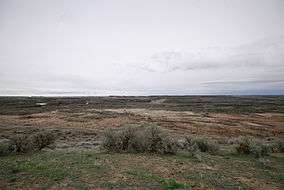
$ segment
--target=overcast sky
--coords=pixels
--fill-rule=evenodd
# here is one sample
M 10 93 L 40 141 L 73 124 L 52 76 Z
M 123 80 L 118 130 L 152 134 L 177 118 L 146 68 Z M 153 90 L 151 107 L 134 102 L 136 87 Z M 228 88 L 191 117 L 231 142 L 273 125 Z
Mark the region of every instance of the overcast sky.
M 79 0 L 0 0 L 0 95 L 113 95 L 196 94 L 284 94 L 284 0 Z

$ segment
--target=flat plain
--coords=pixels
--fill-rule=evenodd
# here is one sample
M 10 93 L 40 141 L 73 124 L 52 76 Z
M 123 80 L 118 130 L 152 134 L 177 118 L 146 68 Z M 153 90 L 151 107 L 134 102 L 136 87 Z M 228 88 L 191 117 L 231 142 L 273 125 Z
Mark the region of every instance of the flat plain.
M 38 152 L 18 153 L 0 156 L 0 189 L 264 189 L 284 189 L 284 153 L 280 151 L 273 151 L 266 155 L 256 157 L 250 154 L 241 154 L 236 152 L 239 139 L 245 137 L 255 140 L 264 144 L 271 144 L 282 141 L 284 136 L 284 96 L 109 96 L 105 97 L 0 97 L 0 137 L 2 141 L 18 135 L 32 135 L 44 131 L 50 132 L 56 137 L 54 143 Z M 112 152 L 104 150 L 101 146 L 104 134 L 107 129 L 119 130 L 126 127 L 139 127 L 156 125 L 173 138 L 180 142 L 186 137 L 207 139 L 215 143 L 220 149 L 214 154 L 202 151 L 197 154 L 182 150 L 170 155 L 148 153 Z

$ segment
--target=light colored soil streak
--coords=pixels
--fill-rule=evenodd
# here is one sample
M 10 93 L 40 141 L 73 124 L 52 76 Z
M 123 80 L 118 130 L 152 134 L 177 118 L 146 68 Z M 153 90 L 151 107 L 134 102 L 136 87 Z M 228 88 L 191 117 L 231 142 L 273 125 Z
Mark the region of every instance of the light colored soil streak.
M 232 136 L 249 135 L 259 137 L 267 137 L 269 136 L 284 137 L 284 114 L 262 114 L 240 115 L 218 114 L 203 114 L 184 111 L 170 111 L 162 110 L 140 109 L 113 109 L 101 110 L 92 109 L 77 114 L 64 112 L 55 112 L 57 111 L 20 116 L 0 115 L 0 124 L 3 126 L 22 126 L 51 127 L 65 127 L 81 129 L 89 129 L 102 130 L 111 127 L 118 127 L 127 124 L 156 123 L 173 133 L 180 134 L 193 134 L 202 135 L 225 136 L 227 137 Z M 98 118 L 92 116 L 95 116 L 94 112 L 97 112 L 102 110 L 102 116 Z M 117 115 L 112 116 L 104 115 L 104 112 L 113 113 L 117 113 Z

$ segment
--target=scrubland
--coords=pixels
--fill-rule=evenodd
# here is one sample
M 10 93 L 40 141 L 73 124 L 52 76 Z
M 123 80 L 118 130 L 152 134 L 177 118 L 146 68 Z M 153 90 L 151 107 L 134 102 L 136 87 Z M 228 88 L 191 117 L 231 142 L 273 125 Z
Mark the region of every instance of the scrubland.
M 161 96 L 139 97 L 0 97 L 0 189 L 264 189 L 284 189 L 284 172 L 284 96 Z

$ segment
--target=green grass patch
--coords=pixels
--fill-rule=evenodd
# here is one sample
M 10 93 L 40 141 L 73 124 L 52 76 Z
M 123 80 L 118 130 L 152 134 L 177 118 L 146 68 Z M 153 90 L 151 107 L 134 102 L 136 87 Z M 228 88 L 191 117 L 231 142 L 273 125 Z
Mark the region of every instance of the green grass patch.
M 270 156 L 272 157 L 262 159 L 258 159 L 255 163 L 254 161 L 254 167 L 261 171 L 256 174 L 258 178 L 262 178 L 262 179 L 271 181 L 279 184 L 283 183 L 284 179 L 284 157 L 280 157 Z
M 173 190 L 177 189 L 182 190 L 190 190 L 192 189 L 191 186 L 184 184 L 179 183 L 174 180 L 175 179 L 167 180 L 160 176 L 157 176 L 153 174 L 142 169 L 137 169 L 135 170 L 130 170 L 126 173 L 129 175 L 135 176 L 138 179 L 144 183 L 146 183 L 145 186 L 149 185 L 153 187 L 156 187 L 160 189 L 169 190 Z
M 38 152 L 33 154 L 11 155 L 0 157 L 0 180 L 6 183 L 12 188 L 17 188 L 19 184 L 25 188 L 29 188 L 31 184 L 35 185 L 43 189 L 62 189 L 66 188 L 75 189 L 93 189 L 97 188 L 106 189 L 133 189 L 137 188 L 150 189 L 191 189 L 191 186 L 204 187 L 214 189 L 244 189 L 249 187 L 236 179 L 241 178 L 257 180 L 270 184 L 274 187 L 280 187 L 283 181 L 284 167 L 284 157 L 281 153 L 258 159 L 250 155 L 236 155 L 232 154 L 224 155 L 212 155 L 201 152 L 201 160 L 199 161 L 189 155 L 184 154 L 170 155 L 118 153 L 100 153 L 88 151 L 84 152 Z M 158 174 L 165 171 L 165 175 Z M 159 167 L 152 169 L 154 165 Z M 163 176 L 172 176 L 170 178 Z M 163 168 L 166 170 L 159 170 Z
M 60 182 L 66 180 L 70 182 L 73 187 L 79 187 L 76 189 L 86 189 L 88 186 L 84 185 L 80 178 L 84 172 L 88 172 L 94 176 L 99 176 L 108 171 L 108 167 L 99 162 L 96 154 L 76 153 L 52 152 L 42 152 L 40 153 L 20 155 L 14 155 L 8 156 L 1 158 L 0 163 L 0 178 L 6 181 L 11 182 L 15 182 L 20 174 L 25 174 L 31 176 L 32 179 L 40 179 L 42 178 L 48 181 L 44 186 L 50 187 L 49 186 Z

